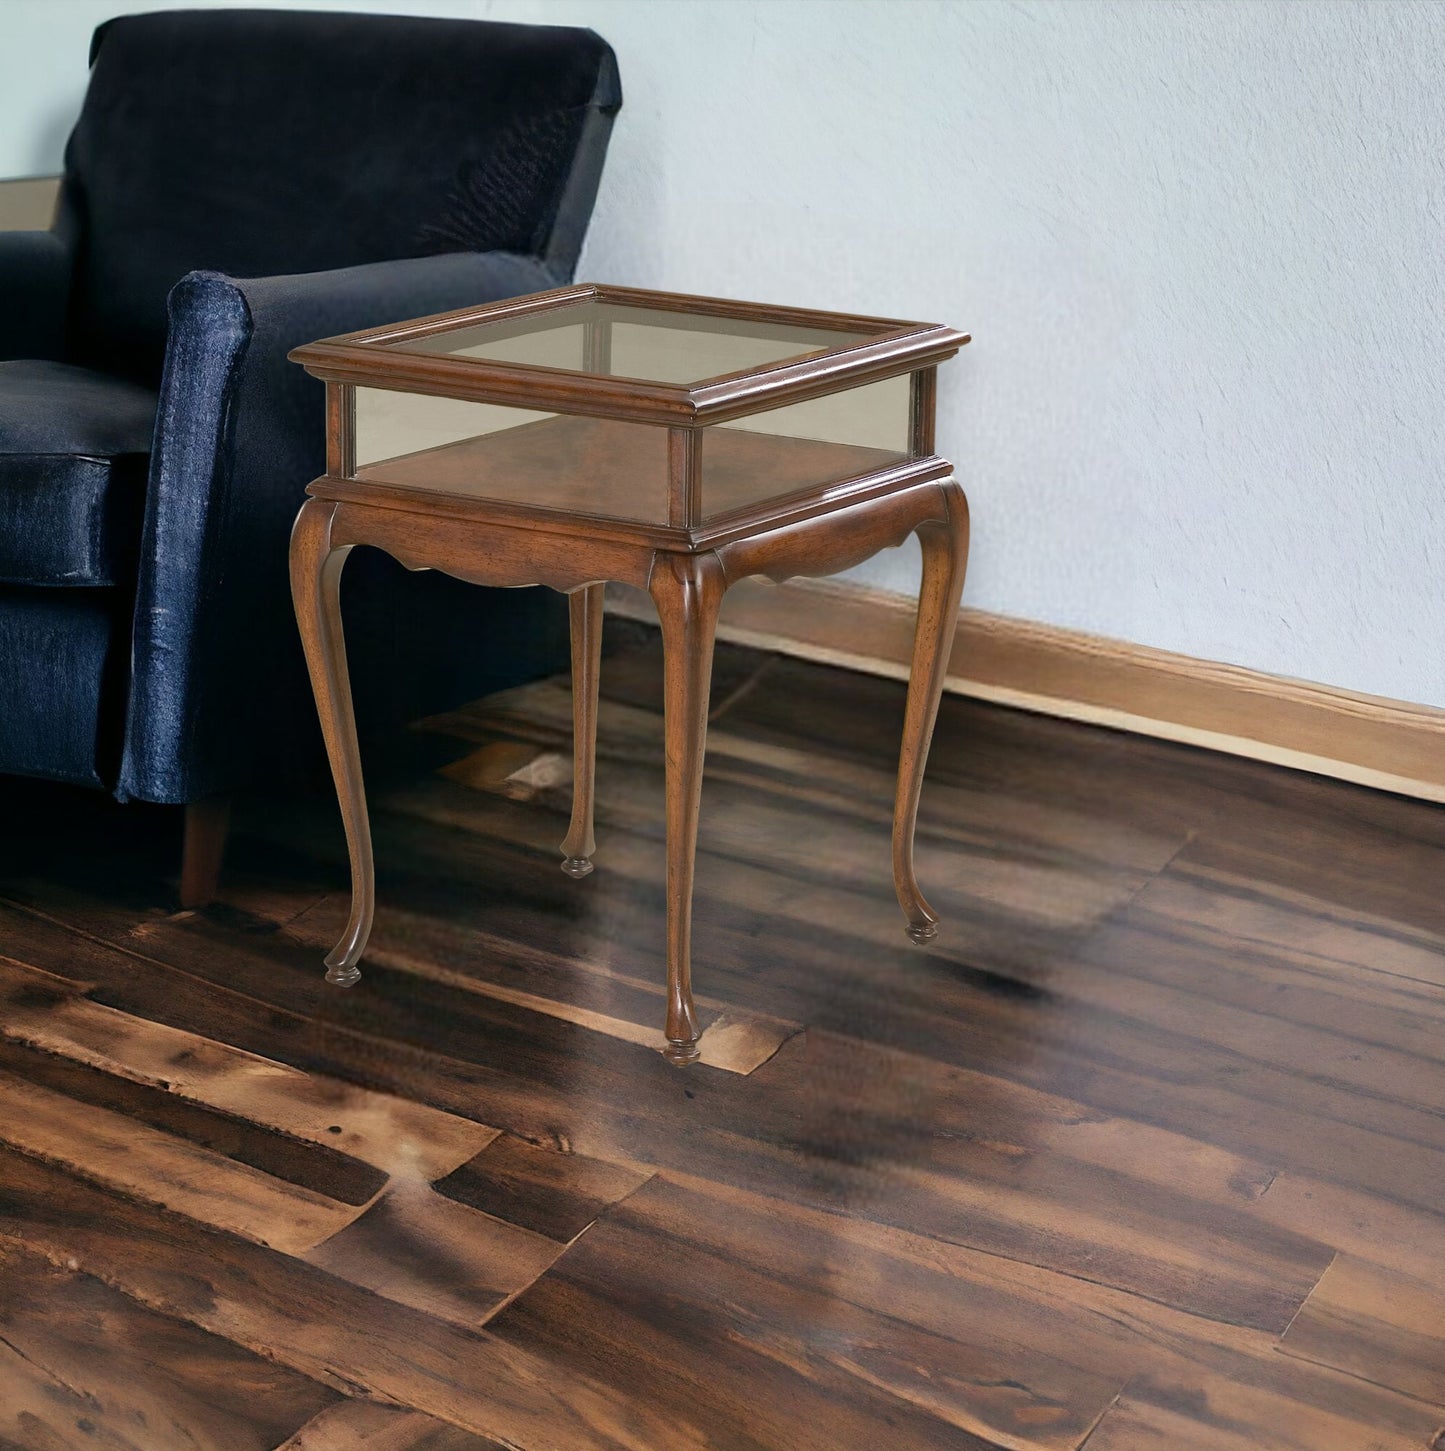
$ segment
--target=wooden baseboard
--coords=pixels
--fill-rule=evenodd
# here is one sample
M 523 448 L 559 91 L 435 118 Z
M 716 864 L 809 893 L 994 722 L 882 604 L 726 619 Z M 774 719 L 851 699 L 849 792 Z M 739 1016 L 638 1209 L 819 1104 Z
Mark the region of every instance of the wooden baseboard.
M 959 616 L 947 684 L 948 690 L 995 703 L 1227 752 L 1436 802 L 1445 802 L 1445 710 L 1374 697 L 965 608 Z M 775 586 L 749 579 L 727 592 L 720 629 L 721 638 L 883 675 L 906 677 L 915 609 L 908 599 L 845 582 L 798 580 Z M 608 607 L 633 618 L 656 619 L 649 599 L 633 590 L 609 589 Z

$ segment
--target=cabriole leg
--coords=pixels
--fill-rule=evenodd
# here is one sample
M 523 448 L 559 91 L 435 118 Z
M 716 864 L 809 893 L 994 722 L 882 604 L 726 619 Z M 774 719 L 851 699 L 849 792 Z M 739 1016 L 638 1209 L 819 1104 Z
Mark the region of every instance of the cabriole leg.
M 966 569 L 969 538 L 967 501 L 961 488 L 954 480 L 941 486 L 947 513 L 947 522 L 929 521 L 917 530 L 922 548 L 923 570 L 899 767 L 893 829 L 893 867 L 896 891 L 907 922 L 907 934 L 914 943 L 922 944 L 936 936 L 938 918 L 919 889 L 914 870 L 914 836 L 922 781 L 950 655 Z
M 600 583 L 585 586 L 569 594 L 574 732 L 573 750 L 574 766 L 573 802 L 569 830 L 561 846 L 563 873 L 578 879 L 593 871 L 595 755 L 605 586 Z
M 349 547 L 332 548 L 330 540 L 335 504 L 313 498 L 302 507 L 290 538 L 290 572 L 294 606 L 346 832 L 352 879 L 352 899 L 349 919 L 342 937 L 325 960 L 327 981 L 347 987 L 360 978 L 357 962 L 364 951 L 372 925 L 374 906 L 374 873 L 369 826 L 340 613 L 339 585 Z
M 698 1058 L 698 1029 L 691 988 L 690 946 L 693 881 L 717 610 L 726 586 L 721 564 L 714 553 L 700 555 L 658 554 L 649 586 L 662 626 L 665 680 L 668 996 L 665 1057 L 674 1065 L 684 1065 Z

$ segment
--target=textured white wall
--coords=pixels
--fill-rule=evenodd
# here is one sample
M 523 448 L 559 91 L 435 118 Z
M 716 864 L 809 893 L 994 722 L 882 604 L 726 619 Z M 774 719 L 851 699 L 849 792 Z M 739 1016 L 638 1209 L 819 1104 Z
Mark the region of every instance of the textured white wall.
M 967 599 L 980 607 L 1336 685 L 1445 706 L 1445 363 L 1445 4 L 1387 0 L 1368 3 L 929 0 L 488 0 L 363 6 L 355 7 L 591 24 L 617 47 L 627 96 L 580 276 L 941 321 L 971 329 L 977 341 L 943 372 L 940 447 L 956 460 L 974 503 L 976 548 Z M 85 34 L 96 19 L 133 4 L 13 0 L 0 8 L 0 176 L 51 171 L 83 85 Z M 913 560 L 900 552 L 857 572 L 875 585 L 912 590 Z

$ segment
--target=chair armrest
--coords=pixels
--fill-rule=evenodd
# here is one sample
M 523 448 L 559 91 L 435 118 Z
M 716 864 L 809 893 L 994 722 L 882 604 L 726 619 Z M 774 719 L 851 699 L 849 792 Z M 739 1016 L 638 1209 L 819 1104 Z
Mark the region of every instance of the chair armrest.
M 72 260 L 68 247 L 56 234 L 48 231 L 0 231 L 0 360 L 21 358 L 59 360 L 62 356 Z
M 169 298 L 170 326 L 142 536 L 132 643 L 132 676 L 117 796 L 163 802 L 193 801 L 296 766 L 314 732 L 314 709 L 304 675 L 288 585 L 288 535 L 308 483 L 324 471 L 324 388 L 286 357 L 291 348 L 315 339 L 558 286 L 560 278 L 535 259 L 499 253 L 459 253 L 373 264 L 329 272 L 246 280 L 195 271 L 177 283 Z

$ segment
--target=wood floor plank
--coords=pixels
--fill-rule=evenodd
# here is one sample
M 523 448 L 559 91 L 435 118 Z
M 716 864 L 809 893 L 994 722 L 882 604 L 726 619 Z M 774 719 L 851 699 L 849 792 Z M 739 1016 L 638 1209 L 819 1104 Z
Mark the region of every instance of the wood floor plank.
M 749 901 L 750 911 L 707 922 L 712 975 L 741 973 L 759 938 L 786 943 L 787 956 L 799 966 L 827 974 L 828 995 L 814 995 L 812 1013 L 826 1024 L 905 1040 L 946 1060 L 996 1065 L 1113 1110 L 1145 1102 L 1182 1131 L 1206 1139 L 1223 1137 L 1243 1149 L 1312 1173 L 1352 1174 L 1360 1185 L 1373 1182 L 1373 1133 L 1382 1128 L 1412 1144 L 1433 1132 L 1434 1121 L 1409 1108 L 1349 1092 L 1334 1101 L 1308 1069 L 1320 1040 L 1300 1039 L 1307 1051 L 1303 1072 L 1239 1053 L 1236 1046 L 1200 1038 L 1191 999 L 1177 995 L 1175 1020 L 1163 1025 L 1137 1020 L 1122 988 L 1097 1007 L 1062 989 L 1106 982 L 1115 969 L 1100 948 L 1097 975 L 1087 981 L 1076 969 L 1076 959 L 1045 958 L 1043 973 L 986 973 L 944 948 L 909 959 L 915 966 L 888 983 L 891 1012 L 877 1013 L 878 971 L 857 966 L 845 947 L 855 923 L 836 895 L 788 909 L 831 923 L 827 943 L 817 949 L 815 970 L 806 943 L 790 938 L 778 919 L 753 915 L 750 905 L 776 896 L 776 887 L 738 874 L 723 886 L 727 899 Z M 809 1006 L 794 993 L 808 975 L 778 973 L 781 989 L 753 975 L 753 995 L 774 1011 L 805 1017 Z M 1403 1153 L 1389 1163 L 1401 1192 L 1420 1202 L 1438 1176 L 1430 1159 Z M 1262 1118 L 1249 1107 L 1256 1096 L 1274 1104 L 1274 1117 Z M 1346 998 L 1335 997 L 1336 1025 L 1351 1020 Z M 1335 1104 L 1364 1124 L 1340 1123 Z M 1267 1035 L 1271 1024 L 1261 1018 L 1257 1031 Z M 1213 965 L 1223 971 L 1227 960 L 1218 954 Z
M 807 1407 L 808 1388 L 826 1387 L 827 1406 L 869 1407 L 872 1393 L 915 1405 L 1000 1447 L 1089 1446 L 1116 1411 L 1115 1394 L 1152 1386 L 1155 1400 L 1189 1412 L 1149 1446 L 1193 1449 L 1217 1429 L 1210 1404 L 1239 1392 L 1235 1447 L 1294 1448 L 1275 1423 L 1328 1429 L 1317 1451 L 1424 1448 L 1440 1427 L 1433 1408 L 1356 1379 L 1278 1355 L 1270 1334 L 1192 1316 L 1131 1294 L 863 1220 L 805 1210 L 699 1179 L 666 1174 L 653 1181 L 582 1237 L 550 1273 L 492 1322 L 494 1329 L 567 1365 L 645 1379 L 657 1396 L 703 1395 L 711 1425 L 760 1427 L 764 1445 L 788 1445 L 769 1417 L 779 1399 Z M 700 1393 L 688 1358 L 714 1359 L 713 1336 L 724 1340 L 728 1376 L 707 1378 Z M 740 1386 L 761 1387 L 762 1405 L 738 1406 Z
M 641 980 L 606 964 L 565 959 L 555 951 L 512 940 L 500 941 L 494 934 L 393 910 L 368 947 L 367 962 L 455 990 L 489 997 L 660 1052 L 666 1044 L 661 1025 L 665 1014 L 665 983 L 661 980 Z M 748 1074 L 767 1061 L 788 1038 L 800 1031 L 800 1024 L 729 1006 L 707 995 L 697 996 L 701 1062 L 731 1072 Z M 328 897 L 284 925 L 286 937 L 310 946 L 322 958 L 344 928 L 349 905 L 339 897 Z
M 346 910 L 346 858 L 332 796 L 283 790 L 237 803 L 224 900 L 202 913 L 175 913 L 171 819 L 42 786 L 0 782 L 34 827 L 0 850 L 0 1047 L 20 1094 L 51 1095 L 22 1156 L 0 1149 L 0 1236 L 188 1335 L 205 1332 L 350 1399 L 300 1416 L 271 1443 L 369 1444 L 436 1451 L 968 1446 L 1046 1451 L 1425 1451 L 1441 1434 L 1435 1301 L 1445 1298 L 1445 1079 L 1442 1075 L 1445 811 L 1258 765 L 950 699 L 941 708 L 918 832 L 920 876 L 944 923 L 926 952 L 903 940 L 887 864 L 902 687 L 728 648 L 720 653 L 699 856 L 694 967 L 716 1052 L 685 1074 L 663 1064 L 647 1039 L 660 1019 L 664 914 L 660 665 L 654 641 L 604 667 L 596 874 L 577 884 L 556 869 L 570 795 L 568 690 L 544 681 L 367 750 L 381 909 L 362 984 L 343 994 L 322 982 L 319 959 Z M 167 1164 L 123 1160 L 118 1126 L 146 1135 L 361 1215 L 318 1245 L 288 1255 L 165 1209 Z M 98 1185 L 85 1138 L 100 1112 L 113 1129 Z M 0 1423 L 0 1451 L 45 1447 Z M 353 1200 L 382 1172 L 389 1183 L 365 1214 Z
M 649 1175 L 627 1166 L 541 1148 L 510 1135 L 501 1136 L 436 1186 L 437 1193 L 566 1245 L 607 1210 L 645 1183 Z
M 1214 854 L 1201 849 L 1182 853 L 1173 865 L 1167 904 L 1162 891 L 1155 893 L 1156 909 L 1206 930 L 1212 928 L 1283 956 L 1290 956 L 1341 972 L 1347 981 L 1367 983 L 1371 975 L 1381 993 L 1393 986 L 1401 995 L 1413 989 L 1414 998 L 1425 1002 L 1439 999 L 1427 989 L 1445 987 L 1445 933 L 1377 912 L 1368 913 L 1292 887 L 1268 884 L 1208 865 Z
M 1252 1212 L 1274 1223 L 1335 1247 L 1340 1253 L 1378 1264 L 1445 1294 L 1445 1214 L 1405 1204 L 1383 1195 L 1291 1172 L 1281 1172 L 1271 1181 L 1266 1192 L 1255 1201 Z
M 818 750 L 799 743 L 795 733 L 751 731 L 734 710 L 710 724 L 708 750 L 712 781 L 745 785 L 757 796 L 884 828 L 891 822 L 897 748 L 875 759 L 860 758 L 844 749 Z M 1034 842 L 1127 872 L 1151 872 L 1163 866 L 1184 843 L 1185 833 L 1177 829 L 1120 828 L 1101 832 L 1099 818 L 1055 801 L 1037 801 L 990 792 L 987 803 L 989 836 Z M 634 815 L 654 795 L 662 733 L 662 713 L 604 699 L 599 712 L 599 757 L 608 776 L 607 813 Z M 570 692 L 550 681 L 496 697 L 450 719 L 473 738 L 499 745 L 498 732 L 545 746 L 566 744 L 571 732 Z M 980 837 L 982 791 L 930 775 L 926 829 L 930 838 L 966 842 Z M 536 787 L 544 799 L 550 783 Z M 1030 901 L 1033 910 L 1048 904 Z M 570 781 L 557 782 L 565 793 Z
M 928 955 L 912 953 L 897 935 L 892 909 L 732 862 L 707 864 L 719 896 L 731 905 L 727 914 L 717 913 L 704 889 L 697 905 L 708 947 L 697 976 L 730 998 L 794 1020 L 821 1013 L 821 1025 L 840 1031 L 882 1033 L 956 1061 L 965 1060 L 974 1042 L 982 1044 L 998 1059 L 998 1032 L 1026 1018 L 1028 1043 L 1038 1045 L 1040 1012 L 1024 1013 L 1018 999 L 1032 995 L 1075 1040 L 1068 1017 L 1077 1005 L 1070 995 L 1057 996 L 1061 984 L 1049 965 L 1059 956 L 1052 948 L 1031 962 L 1024 958 L 992 971 L 980 967 L 971 919 L 968 942 L 955 947 L 946 939 Z M 1105 1028 L 1116 1041 L 1107 1045 L 1111 1062 L 1137 1063 L 1149 1052 L 1162 1073 L 1178 1064 L 1173 1043 L 1153 1041 L 1105 1003 L 1089 1025 Z M 656 852 L 618 838 L 609 872 L 623 871 L 639 889 L 658 875 Z M 604 911 L 596 923 L 599 939 L 618 944 L 614 950 L 635 960 L 646 939 L 625 936 L 630 923 L 617 912 Z M 1238 1057 L 1227 1050 L 1213 1053 L 1215 1062 L 1177 1065 L 1188 1084 L 1227 1083 Z M 760 938 L 775 943 L 797 969 L 759 980 L 751 964 Z M 880 987 L 893 994 L 893 1012 L 879 1016 L 875 1010 Z M 505 832 L 513 819 L 505 814 L 488 816 L 486 830 Z M 824 974 L 831 991 L 825 998 L 810 992 L 813 973 Z M 1024 1067 L 1048 1068 L 1046 1055 L 1033 1051 L 1022 1060 Z M 1177 1037 L 1180 1047 L 1193 1049 L 1196 1058 L 1214 1046 Z M 892 960 L 899 966 L 884 986 L 882 968 Z M 1287 1075 L 1277 1075 L 1275 1094 L 1292 1086 Z M 811 923 L 827 921 L 829 932 L 820 935 Z M 399 850 L 409 853 L 414 839 L 405 836 Z M 996 1000 L 978 1002 L 980 989 Z M 735 910 L 738 901 L 748 902 L 745 913 Z M 907 1017 L 897 1010 L 917 1006 Z M 803 932 L 821 940 L 809 944 Z
M 785 1050 L 758 1077 L 782 1100 L 817 1104 L 812 1122 L 795 1131 L 786 1148 L 812 1172 L 807 1202 L 821 1208 L 873 1199 L 875 1217 L 946 1240 L 1121 1288 L 1231 1324 L 1282 1329 L 1331 1260 L 1329 1247 L 1261 1222 L 1250 1209 L 1265 1180 L 1256 1166 L 1160 1135 L 1151 1154 L 1131 1124 L 1100 1122 L 1086 1110 L 899 1054 L 861 1053 L 856 1043 L 811 1033 L 794 1049 Z M 765 1139 L 736 1181 L 767 1193 L 770 1181 L 793 1199 L 805 1197 L 777 1159 L 769 1175 L 766 1155 L 780 1147 Z M 840 1172 L 845 1142 L 870 1159 Z M 1136 1157 L 1126 1160 L 1130 1136 L 1135 1137 Z M 1067 1151 L 1077 1140 L 1079 1158 Z
M 1203 1372 L 1180 1379 L 1155 1380 L 1145 1375 L 1137 1379 L 1109 1411 L 1086 1443 L 1087 1451 L 1243 1451 L 1257 1451 L 1262 1446 L 1281 1451 L 1433 1451 L 1436 1438 L 1429 1427 L 1402 1429 L 1369 1424 L 1260 1388 Z
M 1301 809 L 1280 810 L 1259 802 L 1243 821 L 1223 820 L 1205 826 L 1192 839 L 1186 860 L 1191 870 L 1251 887 L 1261 904 L 1307 903 L 1315 924 L 1295 923 L 1326 947 L 1373 941 L 1367 951 L 1383 971 L 1402 971 L 1406 977 L 1423 964 L 1427 979 L 1439 983 L 1438 966 L 1416 955 L 1420 948 L 1445 940 L 1445 905 L 1438 890 L 1438 860 L 1445 847 L 1445 812 L 1378 792 L 1323 788 L 1316 782 Z
M 1332 1264 L 1280 1341 L 1281 1352 L 1343 1371 L 1445 1408 L 1445 1295 L 1441 1289 L 1365 1261 L 1342 1255 Z
M 1211 1138 L 1220 1108 L 1247 1111 L 1249 1094 L 1267 1094 L 1279 1107 L 1279 1142 L 1296 1151 L 1323 1142 L 1325 1154 L 1333 1154 L 1334 1114 L 1322 1121 L 1314 1081 L 1268 1061 L 1262 1063 L 1193 1032 L 1192 1002 L 1184 996 L 1171 999 L 1181 1010 L 1163 1029 L 1119 1007 L 1122 988 L 1112 989 L 1109 962 L 1090 980 L 1056 971 L 1057 954 L 991 971 L 978 966 L 968 943 L 963 951 L 945 944 L 925 956 L 893 940 L 891 917 L 835 892 L 800 885 L 730 863 L 719 890 L 733 908 L 723 916 L 705 894 L 698 900 L 710 958 L 698 977 L 780 1016 L 812 1019 L 840 1031 L 881 1036 L 955 1062 L 1004 1065 L 1010 1074 L 1028 1073 L 1072 1096 L 1085 1097 L 1120 1073 L 1120 1101 L 1137 1102 L 1140 1079 L 1153 1078 L 1162 1110 L 1181 1100 L 1180 1127 Z M 1430 1123 L 1406 1110 L 1360 1097 L 1344 1105 L 1350 1112 L 1372 1114 L 1368 1128 L 1396 1123 L 1396 1133 L 1418 1140 Z M 599 940 L 616 943 L 615 952 L 636 956 L 622 908 L 607 908 L 597 922 Z M 772 943 L 791 969 L 761 978 L 751 966 L 759 939 Z M 638 888 L 659 866 L 643 857 L 635 863 Z M 1094 1008 L 1074 988 L 1115 992 Z M 1273 1158 L 1279 1145 L 1261 1139 L 1258 1153 Z M 889 993 L 890 1013 L 877 1013 L 879 991 Z M 1092 1039 L 1099 1047 L 1085 1058 L 1077 1049 Z M 812 990 L 815 976 L 830 988 L 826 995 Z M 828 921 L 826 935 L 802 923 Z M 1416 1166 L 1402 1158 L 1397 1171 L 1410 1174 Z M 414 838 L 402 837 L 397 846 L 411 851 Z M 1269 1125 L 1247 1122 L 1254 1133 Z M 1416 1185 L 1430 1176 L 1423 1165 Z M 538 931 L 532 923 L 516 935 Z
M 157 1086 L 143 1083 L 7 1039 L 0 1039 L 0 1073 L 78 1104 L 104 1109 L 327 1199 L 355 1208 L 369 1203 L 387 1182 L 387 1174 L 326 1144 L 295 1139 L 245 1118 L 190 1101 Z
M 438 1194 L 421 1181 L 399 1181 L 355 1222 L 304 1255 L 307 1262 L 396 1302 L 460 1326 L 478 1327 L 510 1296 L 532 1284 L 555 1260 L 562 1247 L 548 1238 Z
M 821 1206 L 868 1204 L 869 1212 L 947 1239 L 1102 1279 L 1198 1311 L 1280 1332 L 1330 1261 L 1328 1248 L 1250 1217 L 1247 1201 L 1268 1178 L 1269 1166 L 1216 1155 L 1178 1136 L 1156 1135 L 1152 1151 L 1119 1174 L 1131 1133 L 1123 1124 L 1100 1127 L 1097 1115 L 1076 1104 L 1009 1084 L 977 1079 L 971 1097 L 961 1094 L 962 1071 L 814 1032 L 792 1041 L 751 1077 L 696 1072 L 683 1078 L 649 1053 L 619 1057 L 629 1047 L 596 1034 L 587 1042 L 557 1038 L 559 1024 L 536 1016 L 502 1018 L 471 1000 L 431 998 L 431 985 L 378 968 L 368 994 L 336 994 L 317 983 L 308 959 L 274 938 L 239 943 L 196 919 L 147 934 L 147 947 L 248 991 L 305 1005 L 312 1042 L 322 1019 L 427 1049 L 412 1065 L 434 1102 L 463 1103 L 485 1084 L 488 1117 L 531 1142 L 548 1142 L 556 1123 L 570 1123 L 569 1147 L 614 1163 L 700 1165 L 723 1180 Z M 553 1097 L 534 1079 L 533 1065 L 563 1053 L 572 1067 Z M 999 1118 L 983 1130 L 975 1103 L 999 1102 Z M 1047 1124 L 1050 1152 L 1032 1146 L 1033 1125 Z M 449 1076 L 454 1088 L 440 1100 L 436 1097 Z M 790 1104 L 813 1106 L 802 1120 Z
M 1075 1451 L 1123 1381 L 980 1326 L 987 1313 L 960 1317 L 959 1306 L 982 1292 L 920 1263 L 835 1237 L 829 1218 L 694 1180 L 684 1185 L 665 1176 L 649 1183 L 577 1241 L 549 1275 L 494 1322 L 498 1334 L 515 1338 L 564 1367 L 637 1378 L 662 1405 L 697 1406 L 721 1444 L 822 1448 L 871 1444 L 869 1427 L 889 1426 L 889 1446 L 1026 1447 L 1044 1451 Z
M 360 1209 L 270 1175 L 209 1148 L 150 1127 L 122 1113 L 84 1103 L 0 1067 L 0 1142 L 56 1163 L 127 1194 L 161 1204 L 203 1222 L 287 1252 L 302 1252 L 342 1229 L 359 1215 Z
M 1249 933 L 1224 930 L 1229 916 L 1196 881 L 1180 886 L 1172 866 L 1070 958 L 1070 990 L 1087 1009 L 1128 1021 L 1141 1044 L 1135 1067 L 1160 1070 L 1159 1091 L 1149 1103 L 1149 1115 L 1211 1140 L 1269 1156 L 1283 1169 L 1364 1188 L 1434 1212 L 1440 1207 L 1439 1185 L 1445 1181 L 1445 1059 L 1438 1028 L 1445 1025 L 1445 993 L 1420 982 L 1408 982 L 1339 962 L 1329 965 L 1307 950 L 1263 945 Z M 1216 1085 L 1227 1085 L 1227 1098 L 1257 1106 L 1228 1125 L 1207 1109 L 1222 1101 Z M 1199 1070 L 1172 1084 L 1162 1074 L 1195 1065 Z M 1175 914 L 1183 910 L 1204 925 L 1182 930 Z M 1095 1100 L 1106 1075 L 1094 1073 L 1085 1097 Z
M 275 1451 L 507 1451 L 500 1444 L 438 1421 L 420 1413 L 362 1401 L 345 1401 L 321 1413 Z
M 1195 1316 L 1124 1292 L 853 1217 L 816 1214 L 702 1180 L 666 1175 L 659 1180 L 688 1194 L 668 1247 L 676 1256 L 707 1255 L 694 1297 L 733 1292 L 723 1311 L 730 1315 L 738 1293 L 731 1276 L 761 1275 L 770 1286 L 790 1284 L 796 1274 L 809 1286 L 825 1281 L 830 1304 L 882 1308 L 889 1316 L 963 1342 L 976 1335 L 983 1355 L 1007 1356 L 1013 1370 L 1039 1363 L 1106 1380 L 1128 1376 L 1123 1400 L 1147 1382 L 1160 1404 L 1191 1408 L 1198 1423 L 1165 1444 L 1188 1448 L 1211 1434 L 1209 1404 L 1236 1386 L 1252 1409 L 1235 1430 L 1261 1447 L 1293 1445 L 1274 1429 L 1294 1422 L 1329 1427 L 1341 1447 L 1421 1447 L 1430 1444 L 1440 1426 L 1440 1413 L 1419 1401 L 1348 1375 L 1279 1355 L 1273 1335 Z M 550 1283 L 545 1281 L 494 1322 L 499 1332 L 538 1313 Z M 1006 1403 L 1018 1384 L 986 1381 L 969 1394 Z M 825 1354 L 836 1346 L 831 1317 L 811 1319 L 802 1333 L 818 1332 Z M 585 1267 L 593 1246 L 590 1231 L 555 1272 L 565 1280 L 569 1262 Z M 745 1260 L 726 1251 L 738 1236 L 748 1241 Z M 794 1305 L 784 1299 L 780 1317 L 793 1325 Z M 724 1270 L 712 1265 L 719 1252 L 735 1263 Z M 646 1209 L 660 1189 L 649 1188 L 638 1207 Z M 636 1279 L 607 1277 L 608 1285 L 636 1285 Z M 598 1227 L 604 1251 L 612 1217 Z M 994 1427 L 992 1439 L 1007 1445 L 1008 1431 Z
M 1184 851 L 1130 903 L 1129 918 L 1167 943 L 1201 951 L 1224 946 L 1233 953 L 1232 970 L 1200 980 L 1186 956 L 1177 964 L 1170 955 L 1147 967 L 1163 982 L 1189 982 L 1223 1001 L 1261 1008 L 1286 1023 L 1345 1029 L 1382 1047 L 1430 1054 L 1431 1025 L 1445 1022 L 1445 992 L 1431 979 L 1445 974 L 1445 941 L 1380 919 L 1368 922 L 1355 915 L 1347 924 L 1328 904 L 1277 888 L 1266 891 L 1232 876 L 1199 869 Z M 1347 1019 L 1341 1012 L 1342 1000 L 1350 1004 L 1356 1016 Z M 1410 961 L 1401 960 L 1397 954 L 1408 947 Z
M 0 1440 L 34 1451 L 267 1451 L 337 1399 L 332 1391 L 190 1325 L 143 1308 L 92 1276 L 57 1266 L 8 1242 L 0 1242 Z
M 344 1081 L 310 1073 L 221 1042 L 93 1002 L 81 995 L 83 985 L 0 955 L 0 1034 L 60 1056 L 268 1126 L 383 1170 L 437 1179 L 471 1157 L 496 1135 L 496 1129 L 395 1096 L 375 1093 Z
M 1436 1053 L 1407 1052 L 1369 1041 L 1355 1033 L 1346 1000 L 1336 999 L 1337 1019 L 1328 1028 L 1291 1020 L 1270 1012 L 1239 1008 L 1212 995 L 1210 972 L 1222 956 L 1238 956 L 1238 948 L 1186 954 L 1180 947 L 1166 948 L 1132 914 L 1098 934 L 1089 945 L 1085 962 L 1102 970 L 1075 974 L 1070 988 L 1079 1003 L 1153 1029 L 1156 1041 L 1199 1054 L 1212 1053 L 1233 1078 L 1245 1077 L 1256 1097 L 1287 1109 L 1307 1102 L 1316 1118 L 1327 1121 L 1345 1137 L 1352 1128 L 1386 1135 L 1416 1146 L 1415 1160 L 1401 1170 L 1417 1169 L 1421 1186 L 1445 1175 L 1445 1137 L 1439 1130 L 1445 1106 L 1445 1060 Z M 1183 971 L 1195 967 L 1194 981 L 1182 987 L 1160 984 L 1130 970 L 1132 962 L 1146 955 L 1157 964 L 1168 950 Z
M 70 1262 L 149 1308 L 235 1342 L 326 1386 L 418 1409 L 484 1437 L 546 1451 L 650 1451 L 662 1443 L 693 1451 L 708 1444 L 704 1433 L 692 1422 L 651 1412 L 622 1390 L 580 1377 L 556 1378 L 544 1361 L 483 1331 L 466 1331 L 378 1297 L 316 1267 L 248 1241 L 229 1237 L 158 1208 L 125 1200 L 33 1159 L 0 1149 L 0 1242 L 13 1242 L 56 1263 Z

